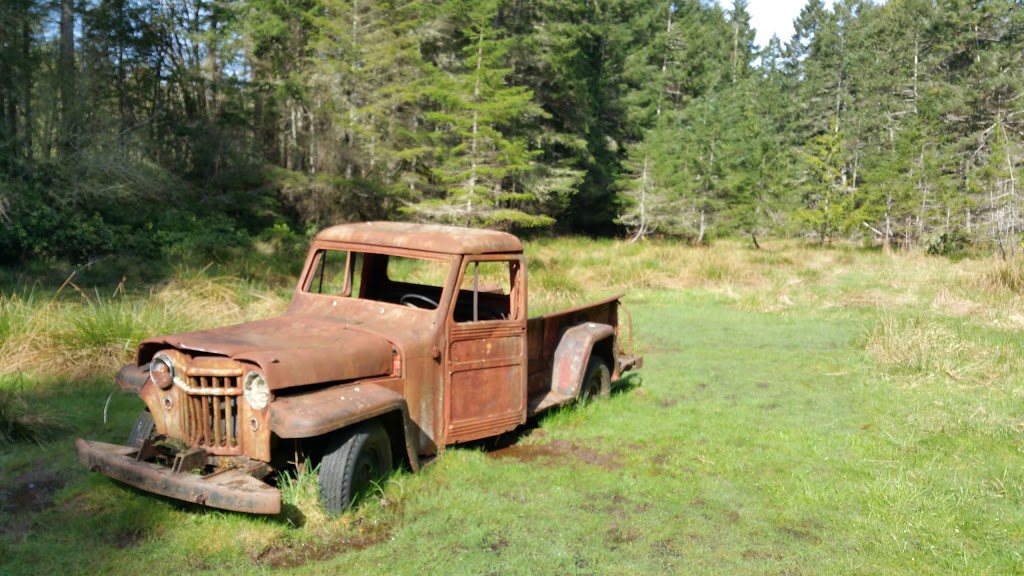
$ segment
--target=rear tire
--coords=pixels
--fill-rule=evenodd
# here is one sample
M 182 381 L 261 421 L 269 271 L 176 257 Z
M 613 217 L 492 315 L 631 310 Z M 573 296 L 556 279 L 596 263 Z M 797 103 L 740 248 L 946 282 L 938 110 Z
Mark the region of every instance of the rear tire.
M 141 447 L 144 441 L 152 436 L 155 432 L 155 426 L 152 415 L 147 409 L 140 413 L 131 429 L 128 440 L 128 446 L 136 448 Z
M 581 386 L 580 393 L 578 399 L 580 403 L 585 403 L 597 398 L 607 398 L 610 394 L 610 371 L 607 365 L 603 359 L 596 356 L 592 356 L 588 363 Z
M 369 421 L 335 432 L 329 442 L 319 468 L 319 482 L 321 503 L 328 512 L 338 513 L 348 509 L 373 488 L 375 482 L 389 474 L 393 468 L 390 441 L 387 433 L 378 421 Z

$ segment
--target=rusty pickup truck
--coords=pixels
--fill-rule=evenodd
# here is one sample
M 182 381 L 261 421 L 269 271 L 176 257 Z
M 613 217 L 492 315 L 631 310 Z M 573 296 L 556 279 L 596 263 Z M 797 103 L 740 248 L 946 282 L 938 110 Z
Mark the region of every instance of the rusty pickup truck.
M 507 233 L 450 226 L 404 223 L 374 222 L 337 225 L 315 236 L 288 310 L 278 317 L 221 328 L 150 338 L 140 343 L 135 362 L 122 368 L 115 379 L 122 391 L 139 395 L 145 405 L 124 446 L 81 439 L 76 440 L 77 457 L 90 469 L 143 490 L 212 507 L 252 513 L 275 514 L 281 509 L 280 491 L 268 481 L 300 460 L 318 466 L 321 502 L 328 511 L 346 510 L 380 478 L 401 465 L 415 471 L 449 445 L 495 436 L 511 430 L 545 410 L 586 398 L 606 395 L 623 372 L 640 367 L 643 361 L 619 340 L 620 294 L 579 308 L 527 318 L 527 264 L 519 238 Z

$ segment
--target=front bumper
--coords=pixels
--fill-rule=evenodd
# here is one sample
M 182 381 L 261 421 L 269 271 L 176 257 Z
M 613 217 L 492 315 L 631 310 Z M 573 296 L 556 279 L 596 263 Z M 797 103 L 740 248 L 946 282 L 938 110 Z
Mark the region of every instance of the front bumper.
M 225 469 L 204 475 L 198 475 L 187 472 L 176 472 L 157 464 L 135 460 L 139 449 L 100 442 L 76 439 L 76 449 L 79 460 L 91 470 L 100 472 L 109 477 L 142 490 L 181 500 L 221 509 L 260 514 L 276 514 L 280 512 L 280 491 L 253 476 L 253 472 L 267 465 L 257 462 L 250 468 Z

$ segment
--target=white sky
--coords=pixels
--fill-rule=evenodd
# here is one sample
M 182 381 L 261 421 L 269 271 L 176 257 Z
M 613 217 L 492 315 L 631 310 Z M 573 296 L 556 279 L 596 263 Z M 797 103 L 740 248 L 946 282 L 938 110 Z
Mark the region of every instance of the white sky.
M 761 47 L 766 46 L 772 35 L 776 34 L 784 44 L 791 38 L 793 31 L 792 21 L 798 16 L 800 11 L 806 4 L 808 0 L 750 0 L 748 9 L 752 18 L 752 25 L 756 30 L 756 43 Z M 722 5 L 731 8 L 732 4 L 731 0 L 722 0 Z M 832 6 L 832 0 L 826 0 L 826 6 Z

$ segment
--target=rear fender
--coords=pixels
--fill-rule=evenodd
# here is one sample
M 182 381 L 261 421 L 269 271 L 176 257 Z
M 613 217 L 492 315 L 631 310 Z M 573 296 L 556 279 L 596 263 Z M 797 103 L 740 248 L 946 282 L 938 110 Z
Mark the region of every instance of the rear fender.
M 396 423 L 400 420 L 406 455 L 413 472 L 419 468 L 418 452 L 416 448 L 414 427 L 409 417 L 406 400 L 401 394 L 374 384 L 359 384 L 329 388 L 305 394 L 277 398 L 270 405 L 270 419 L 271 431 L 282 439 L 314 438 L 374 418 L 382 418 L 394 444 L 400 446 L 394 437 Z
M 595 345 L 604 340 L 610 338 L 614 335 L 614 328 L 607 324 L 587 322 L 568 328 L 563 334 L 556 348 L 553 363 L 552 387 L 553 391 L 564 396 L 574 397 L 578 394 L 586 368 Z M 607 361 L 612 362 L 610 357 Z

